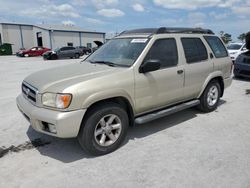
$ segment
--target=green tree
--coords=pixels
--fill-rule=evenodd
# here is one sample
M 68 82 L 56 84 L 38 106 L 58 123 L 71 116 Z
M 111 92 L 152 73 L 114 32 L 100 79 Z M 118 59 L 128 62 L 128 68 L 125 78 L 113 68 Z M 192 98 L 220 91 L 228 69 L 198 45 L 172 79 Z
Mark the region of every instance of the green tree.
M 245 33 L 241 33 L 243 34 L 240 34 L 237 38 L 243 42 L 244 42 L 245 38 L 246 38 L 246 34 Z
M 231 36 L 232 35 L 224 32 L 225 31 L 220 31 L 220 35 L 224 43 L 227 44 L 231 41 L 232 41 Z

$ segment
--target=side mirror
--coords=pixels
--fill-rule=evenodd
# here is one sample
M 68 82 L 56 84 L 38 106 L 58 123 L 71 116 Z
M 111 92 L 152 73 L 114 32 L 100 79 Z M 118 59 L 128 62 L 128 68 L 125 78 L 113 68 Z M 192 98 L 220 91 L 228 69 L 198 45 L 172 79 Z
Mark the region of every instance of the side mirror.
M 150 59 L 152 60 L 148 60 L 143 63 L 140 67 L 139 69 L 139 73 L 145 73 L 155 71 L 160 69 L 161 65 L 160 61 L 158 60 Z
M 246 51 L 248 49 L 245 47 L 241 49 L 243 50 L 241 51 Z

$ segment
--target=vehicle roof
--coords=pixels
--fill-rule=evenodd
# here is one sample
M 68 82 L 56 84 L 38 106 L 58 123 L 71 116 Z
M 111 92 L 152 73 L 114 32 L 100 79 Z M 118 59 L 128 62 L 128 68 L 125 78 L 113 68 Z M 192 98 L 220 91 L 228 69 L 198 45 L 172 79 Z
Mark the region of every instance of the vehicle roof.
M 156 34 L 210 34 L 214 35 L 213 31 L 209 29 L 195 28 L 186 28 L 168 27 L 162 27 L 158 28 L 143 28 L 139 29 L 129 30 L 124 31 L 117 36 L 129 36 L 133 35 L 140 36 L 150 36 Z

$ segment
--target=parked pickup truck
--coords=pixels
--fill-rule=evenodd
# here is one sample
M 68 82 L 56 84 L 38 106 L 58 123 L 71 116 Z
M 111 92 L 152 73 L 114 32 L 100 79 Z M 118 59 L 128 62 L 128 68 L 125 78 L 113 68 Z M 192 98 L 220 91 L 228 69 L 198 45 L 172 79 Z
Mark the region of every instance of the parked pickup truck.
M 215 110 L 225 90 L 231 83 L 232 62 L 223 43 L 211 30 L 192 28 L 158 28 L 154 29 L 139 29 L 122 32 L 120 35 L 109 41 L 92 54 L 84 61 L 67 66 L 59 67 L 34 73 L 23 80 L 22 87 L 22 92 L 17 98 L 17 106 L 31 124 L 36 131 L 56 137 L 66 138 L 77 137 L 82 148 L 87 152 L 93 155 L 101 155 L 109 153 L 117 149 L 124 141 L 129 125 L 142 124 L 187 108 L 198 106 L 201 111 L 208 112 Z

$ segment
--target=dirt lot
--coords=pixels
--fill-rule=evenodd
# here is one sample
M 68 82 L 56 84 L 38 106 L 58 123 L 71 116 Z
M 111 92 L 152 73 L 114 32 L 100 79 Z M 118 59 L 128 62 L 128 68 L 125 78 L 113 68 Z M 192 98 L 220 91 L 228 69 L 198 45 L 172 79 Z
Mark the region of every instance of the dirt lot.
M 194 188 L 209 187 L 229 187 L 246 188 L 250 186 L 250 92 L 246 91 L 250 89 L 250 80 L 234 80 L 232 86 L 226 90 L 219 107 L 216 111 L 208 114 L 203 114 L 193 108 L 150 123 L 130 128 L 127 139 L 121 148 L 111 154 L 99 157 L 92 157 L 86 156 L 80 147 L 76 139 L 57 139 L 37 133 L 31 129 L 29 124 L 22 116 L 16 107 L 15 98 L 20 92 L 20 86 L 24 77 L 35 71 L 47 68 L 76 63 L 80 60 L 68 60 L 44 61 L 40 58 L 19 58 L 11 56 L 8 57 L 0 57 L 0 176 L 0 188 L 15 187 L 43 187 L 83 187 L 87 188 L 96 187 L 171 187 L 190 187 Z

